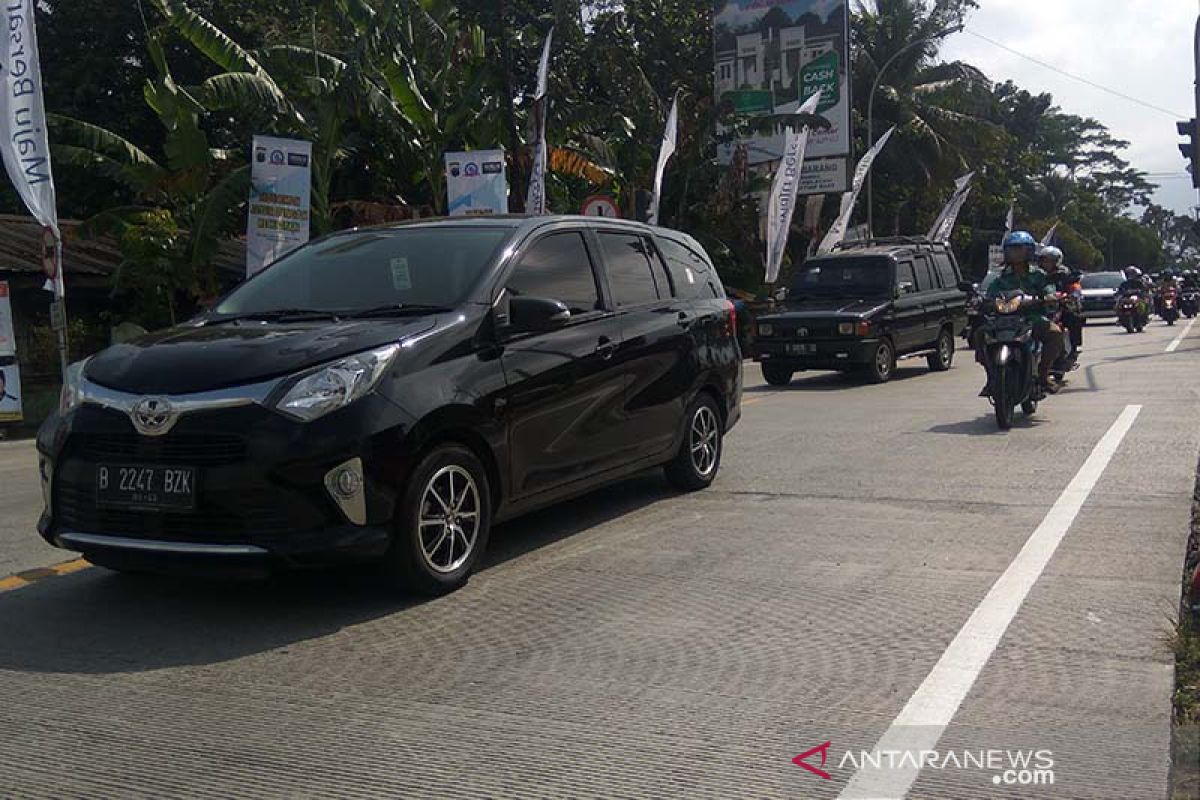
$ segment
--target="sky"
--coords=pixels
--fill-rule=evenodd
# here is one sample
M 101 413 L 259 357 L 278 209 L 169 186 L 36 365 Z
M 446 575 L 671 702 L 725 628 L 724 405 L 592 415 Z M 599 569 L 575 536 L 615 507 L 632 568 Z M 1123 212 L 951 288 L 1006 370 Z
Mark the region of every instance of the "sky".
M 1179 177 L 1153 179 L 1160 186 L 1154 201 L 1184 215 L 1200 203 L 1185 171 L 1186 164 L 1177 146 L 1182 141 L 1174 122 L 1195 117 L 1193 35 L 1200 4 L 1195 0 L 979 0 L 980 7 L 967 18 L 967 31 L 950 36 L 939 55 L 945 60 L 963 60 L 983 70 L 996 83 L 1010 78 L 1021 87 L 1034 93 L 1049 92 L 1064 112 L 1098 119 L 1118 138 L 1131 142 L 1123 155 L 1135 168 L 1157 175 L 1168 173 Z M 1033 58 L 1168 111 L 1153 110 L 1068 78 L 971 35 L 972 30 Z

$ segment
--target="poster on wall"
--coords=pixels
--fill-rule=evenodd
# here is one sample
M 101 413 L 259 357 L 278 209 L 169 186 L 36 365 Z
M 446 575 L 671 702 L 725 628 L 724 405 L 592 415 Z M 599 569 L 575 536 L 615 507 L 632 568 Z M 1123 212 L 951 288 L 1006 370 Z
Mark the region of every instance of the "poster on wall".
M 247 235 L 247 276 L 251 276 L 286 253 L 306 243 L 310 234 L 312 144 L 306 141 L 254 136 Z
M 0 359 L 0 423 L 19 422 L 23 420 L 23 410 L 21 396 L 20 370 L 13 358 Z
M 844 192 L 847 188 L 852 136 L 850 124 L 851 97 L 848 69 L 848 0 L 714 0 L 715 82 L 718 105 L 742 117 L 794 114 L 806 99 L 820 91 L 822 96 L 816 112 L 830 123 L 830 128 L 812 130 L 806 156 L 821 166 L 807 171 L 799 189 L 801 194 Z M 719 163 L 730 164 L 738 147 L 744 148 L 749 166 L 780 160 L 785 146 L 784 126 L 718 144 Z
M 494 214 L 506 214 L 508 210 L 508 186 L 504 153 L 503 149 L 463 152 L 449 152 L 445 155 L 448 210 L 449 216 L 474 216 Z
M 15 357 L 16 351 L 15 335 L 9 287 L 7 282 L 0 281 L 0 359 Z

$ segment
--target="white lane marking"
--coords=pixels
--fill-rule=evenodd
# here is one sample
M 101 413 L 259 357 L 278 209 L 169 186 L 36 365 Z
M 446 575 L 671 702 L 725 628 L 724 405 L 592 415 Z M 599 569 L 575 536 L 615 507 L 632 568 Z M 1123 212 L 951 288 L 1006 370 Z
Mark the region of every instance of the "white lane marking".
M 1172 353 L 1176 351 L 1191 331 L 1197 320 L 1192 318 L 1177 337 L 1170 343 L 1166 349 L 1165 353 Z
M 878 770 L 864 762 L 841 793 L 840 798 L 895 800 L 904 798 L 919 774 L 920 752 L 933 750 L 1062 540 L 1143 408 L 1139 405 L 1129 405 L 1119 416 L 1003 574 L 999 577 L 898 716 L 876 744 L 874 753 L 913 753 L 911 758 L 883 756 Z

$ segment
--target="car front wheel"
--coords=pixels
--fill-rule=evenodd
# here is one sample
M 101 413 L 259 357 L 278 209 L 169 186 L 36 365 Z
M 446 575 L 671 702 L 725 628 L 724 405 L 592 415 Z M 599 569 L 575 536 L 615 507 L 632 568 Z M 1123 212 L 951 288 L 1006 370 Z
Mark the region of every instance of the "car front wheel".
M 868 381 L 878 384 L 886 383 L 891 380 L 894 373 L 896 362 L 896 356 L 895 351 L 890 341 L 882 338 L 877 344 L 873 354 L 871 362 L 866 365 L 865 374 Z
M 465 584 L 485 549 L 490 531 L 491 517 L 490 491 L 486 471 L 472 451 L 458 444 L 446 444 L 437 447 L 420 460 L 404 489 L 396 514 L 394 539 L 388 557 L 388 571 L 400 588 L 417 594 L 438 595 L 450 592 Z
M 679 450 L 674 459 L 665 466 L 665 474 L 671 484 L 682 491 L 694 491 L 706 488 L 713 482 L 719 469 L 723 446 L 723 427 L 717 403 L 711 395 L 703 393 L 692 403 L 687 412 L 685 434 Z
M 769 385 L 780 387 L 790 385 L 794 374 L 793 370 L 781 365 L 767 363 L 762 364 L 762 371 L 764 378 Z

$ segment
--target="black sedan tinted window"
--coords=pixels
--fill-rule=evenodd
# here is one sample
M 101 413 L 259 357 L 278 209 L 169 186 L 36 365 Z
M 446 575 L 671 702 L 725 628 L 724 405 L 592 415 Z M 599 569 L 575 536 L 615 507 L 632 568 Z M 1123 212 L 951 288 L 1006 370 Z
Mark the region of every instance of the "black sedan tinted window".
M 349 312 L 387 305 L 454 306 L 460 304 L 479 281 L 498 247 L 511 233 L 507 228 L 438 227 L 403 230 L 363 231 L 334 236 L 295 250 L 236 290 L 216 309 L 219 314 L 235 314 L 293 308 Z
M 566 304 L 573 314 L 585 313 L 600 308 L 593 267 L 582 236 L 579 232 L 566 232 L 547 236 L 539 240 L 524 254 L 507 283 L 510 293 L 557 300 Z

